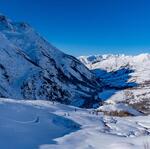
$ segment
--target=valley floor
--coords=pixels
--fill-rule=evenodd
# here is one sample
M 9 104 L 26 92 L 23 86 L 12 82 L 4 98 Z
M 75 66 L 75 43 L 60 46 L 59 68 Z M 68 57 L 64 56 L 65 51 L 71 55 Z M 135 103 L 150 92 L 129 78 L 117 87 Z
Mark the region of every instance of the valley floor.
M 102 113 L 96 113 L 91 110 L 82 109 L 51 102 L 38 100 L 34 101 L 30 101 L 6 99 L 0 99 L 0 148 L 7 149 L 47 149 L 149 149 L 148 144 L 150 148 L 150 116 L 124 117 L 121 118 L 117 117 L 104 116 Z

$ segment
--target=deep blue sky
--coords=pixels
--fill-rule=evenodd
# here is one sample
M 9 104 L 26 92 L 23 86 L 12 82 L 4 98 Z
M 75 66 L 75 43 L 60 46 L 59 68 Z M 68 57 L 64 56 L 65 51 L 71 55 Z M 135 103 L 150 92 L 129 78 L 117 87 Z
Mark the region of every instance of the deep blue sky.
M 35 28 L 49 41 L 57 47 L 66 52 L 75 56 L 82 55 L 114 53 L 136 54 L 150 51 L 150 0 L 0 0 L 0 12 L 8 16 L 12 19 L 16 21 L 25 21 L 31 24 Z

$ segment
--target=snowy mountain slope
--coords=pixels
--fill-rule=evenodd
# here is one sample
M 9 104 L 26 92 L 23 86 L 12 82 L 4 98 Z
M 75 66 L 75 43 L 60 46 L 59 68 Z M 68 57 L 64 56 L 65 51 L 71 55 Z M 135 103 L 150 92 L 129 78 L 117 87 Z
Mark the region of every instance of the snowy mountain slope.
M 21 149 L 19 148 L 26 149 L 36 149 L 40 147 L 40 145 L 45 144 L 53 144 L 57 143 L 54 140 L 54 139 L 65 135 L 74 131 L 77 131 L 80 127 L 81 126 L 74 122 L 73 121 L 58 115 L 54 114 L 49 110 L 49 111 L 45 109 L 35 107 L 22 102 L 18 103 L 12 100 L 8 100 L 4 99 L 5 100 L 0 100 L 0 110 L 1 114 L 0 119 L 0 144 L 1 148 L 6 149 Z M 8 142 L 9 139 L 9 144 Z
M 99 93 L 99 97 L 104 100 L 105 100 L 105 103 L 110 104 L 114 104 L 122 102 L 146 114 L 150 113 L 150 60 L 150 54 L 141 54 L 136 56 L 114 55 L 101 55 L 86 57 L 85 56 L 79 57 L 80 61 L 82 62 L 97 75 L 97 77 L 101 79 L 103 83 L 103 91 Z
M 0 14 L 0 82 L 0 97 L 6 97 L 18 99 L 33 99 L 56 100 L 68 104 L 72 104 L 78 106 L 88 107 L 92 107 L 94 103 L 98 103 L 95 97 L 97 93 L 97 91 L 99 84 L 94 74 L 89 71 L 81 62 L 72 56 L 65 54 L 54 47 L 42 38 L 32 27 L 25 23 L 17 23 L 12 21 L 5 16 Z
M 150 143 L 150 116 L 143 116 L 122 118 L 109 116 L 105 116 L 101 113 L 96 114 L 91 110 L 82 109 L 71 106 L 63 105 L 55 102 L 55 103 L 49 101 L 37 100 L 20 100 L 4 99 L 0 99 L 0 114 L 1 112 L 0 121 L 0 147 L 10 149 L 14 148 L 17 149 L 22 148 L 22 149 L 26 148 L 31 149 L 35 148 L 46 149 L 71 149 L 69 148 L 78 149 L 123 149 L 143 149 L 145 144 Z

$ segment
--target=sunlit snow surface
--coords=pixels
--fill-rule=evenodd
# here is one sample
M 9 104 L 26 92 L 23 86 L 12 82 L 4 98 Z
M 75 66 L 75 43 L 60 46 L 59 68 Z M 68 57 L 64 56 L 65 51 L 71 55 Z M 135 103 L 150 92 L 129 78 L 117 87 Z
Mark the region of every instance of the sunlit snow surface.
M 92 114 L 92 110 L 86 110 L 73 107 L 50 102 L 37 100 L 38 101 L 29 101 L 6 99 L 0 99 L 0 144 L 1 148 L 6 149 L 34 149 L 38 148 L 43 149 L 101 149 L 143 149 L 145 143 L 150 143 L 150 116 L 143 116 L 122 118 L 116 117 L 105 116 L 101 113 L 97 114 Z

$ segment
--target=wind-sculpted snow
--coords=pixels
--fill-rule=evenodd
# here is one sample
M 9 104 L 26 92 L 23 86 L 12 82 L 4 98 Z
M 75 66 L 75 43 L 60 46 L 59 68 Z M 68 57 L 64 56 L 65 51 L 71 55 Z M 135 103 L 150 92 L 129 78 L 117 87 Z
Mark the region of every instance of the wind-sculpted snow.
M 103 84 L 103 90 L 99 93 L 99 97 L 103 100 L 105 100 L 105 102 L 103 103 L 109 104 L 113 104 L 114 108 L 116 106 L 115 104 L 121 102 L 127 104 L 131 107 L 145 114 L 149 114 L 150 112 L 150 59 L 150 54 L 141 54 L 136 56 L 114 55 L 104 55 L 88 56 L 90 57 L 83 56 L 79 57 L 80 61 L 84 63 L 89 69 L 96 74 L 98 78 L 100 78 Z
M 77 106 L 81 106 L 92 107 L 94 103 L 98 103 L 97 97 L 97 91 L 99 84 L 94 74 L 89 71 L 80 61 L 72 56 L 65 54 L 53 46 L 40 36 L 31 26 L 26 23 L 17 23 L 10 20 L 6 17 L 4 15 L 0 15 L 0 82 L 0 97 L 6 97 L 18 99 L 34 99 L 52 100 L 62 102 L 68 104 L 72 104 Z M 88 102 L 92 100 L 91 98 L 94 102 Z

